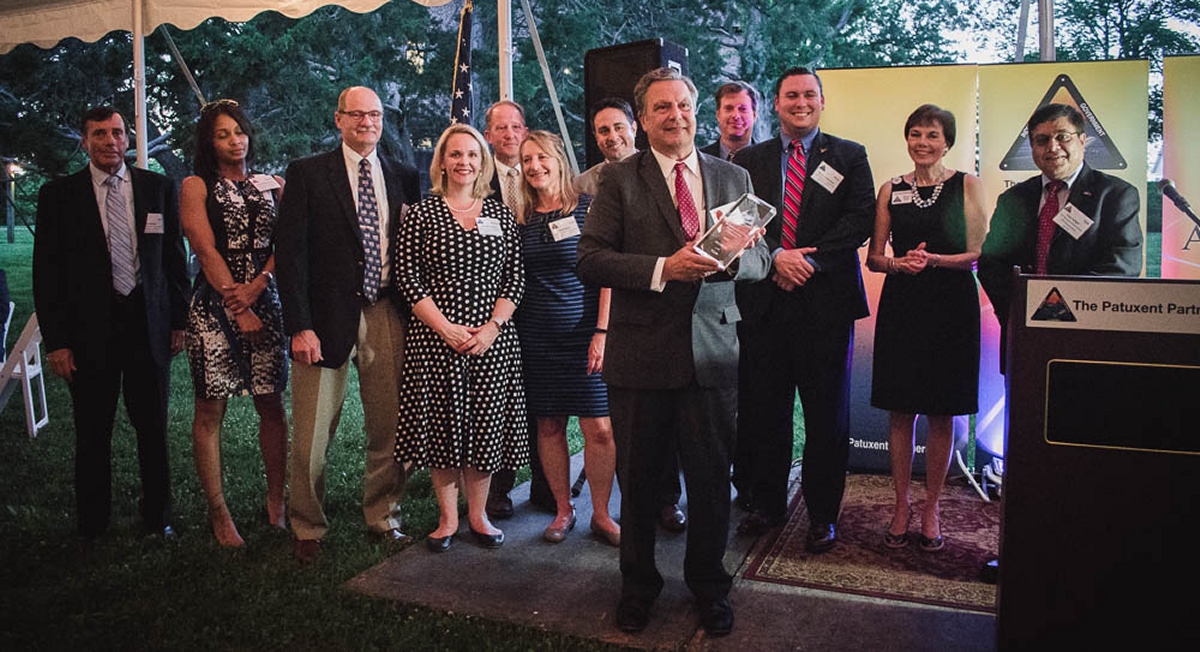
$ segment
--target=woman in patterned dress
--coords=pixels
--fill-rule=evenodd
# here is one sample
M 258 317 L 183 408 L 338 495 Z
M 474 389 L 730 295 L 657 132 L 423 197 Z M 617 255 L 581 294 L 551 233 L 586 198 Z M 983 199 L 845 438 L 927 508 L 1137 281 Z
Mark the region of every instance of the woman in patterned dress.
M 871 404 L 889 411 L 889 446 L 896 498 L 892 520 L 884 534 L 884 544 L 894 549 L 908 545 L 909 499 L 916 414 L 927 415 L 926 497 L 918 539 L 921 550 L 933 552 L 943 549 L 938 504 L 953 448 L 953 416 L 976 412 L 980 343 L 979 305 L 973 266 L 980 253 L 985 224 L 982 187 L 978 177 L 944 167 L 943 159 L 956 140 L 954 114 L 928 103 L 917 108 L 907 119 L 904 132 L 914 171 L 884 183 L 878 193 L 875 227 L 866 263 L 871 271 L 887 273 L 877 311 Z M 890 241 L 894 256 L 888 258 L 885 249 Z
M 469 527 L 475 541 L 487 548 L 500 547 L 505 537 L 487 518 L 485 506 L 492 473 L 502 468 L 515 469 L 528 463 L 528 437 L 519 343 L 515 328 L 508 324 L 524 291 L 524 276 L 516 219 L 504 204 L 488 197 L 494 166 L 482 134 L 462 124 L 449 127 L 439 138 L 430 170 L 433 196 L 416 204 L 403 221 L 397 243 L 398 285 L 412 307 L 402 377 L 395 458 L 400 463 L 429 468 L 440 511 L 439 525 L 426 542 L 434 552 L 447 551 L 458 528 L 458 497 L 460 480 L 467 500 Z
M 283 332 L 281 308 L 273 275 L 274 264 L 273 241 L 277 205 L 282 191 L 283 179 L 249 172 L 254 140 L 248 118 L 233 100 L 221 100 L 204 106 L 198 123 L 193 175 L 183 181 L 180 198 L 182 223 L 192 249 L 201 265 L 189 313 L 186 340 L 195 394 L 193 453 L 199 479 L 206 498 L 211 525 L 219 545 L 234 547 L 245 545 L 223 497 L 220 461 L 220 432 L 228 397 L 250 394 L 260 418 L 258 435 L 267 480 L 266 518 L 273 527 L 285 528 L 285 479 L 288 427 L 281 395 L 286 385 L 286 339 Z
M 526 274 L 526 294 L 515 319 L 521 338 L 529 412 L 536 417 L 540 459 L 557 507 L 557 514 L 542 534 L 548 542 L 561 543 L 577 521 L 570 494 L 570 457 L 565 433 L 569 416 L 576 415 L 584 438 L 584 469 L 591 488 L 592 515 L 591 530 L 600 540 L 619 546 L 620 528 L 611 517 L 608 509 L 614 475 L 616 453 L 608 407 L 606 387 L 601 379 L 608 318 L 609 289 L 585 286 L 574 273 L 577 245 L 591 197 L 575 194 L 563 140 L 547 131 L 530 131 L 520 147 L 525 213 L 519 221 Z

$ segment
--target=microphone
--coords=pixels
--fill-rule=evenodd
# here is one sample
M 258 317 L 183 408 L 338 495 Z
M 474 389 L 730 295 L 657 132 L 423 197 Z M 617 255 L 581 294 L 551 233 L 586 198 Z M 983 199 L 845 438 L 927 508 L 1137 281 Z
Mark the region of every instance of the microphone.
M 1193 211 L 1189 203 L 1178 191 L 1175 187 L 1175 183 L 1171 179 L 1163 178 L 1157 184 L 1162 194 L 1172 200 L 1176 207 L 1197 225 L 1200 225 L 1200 218 Z
M 1191 208 L 1189 203 L 1178 191 L 1173 180 L 1164 178 L 1157 182 L 1157 184 L 1162 194 L 1168 197 L 1176 206 L 1180 210 L 1186 213 L 1190 212 Z

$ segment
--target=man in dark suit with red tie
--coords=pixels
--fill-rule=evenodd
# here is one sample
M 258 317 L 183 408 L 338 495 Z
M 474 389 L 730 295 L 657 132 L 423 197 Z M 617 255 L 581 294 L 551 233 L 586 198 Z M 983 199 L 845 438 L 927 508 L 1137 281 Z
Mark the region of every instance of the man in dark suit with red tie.
M 288 168 L 276 232 L 276 265 L 285 329 L 291 338 L 292 416 L 293 427 L 290 459 L 289 514 L 295 538 L 293 555 L 302 564 L 311 564 L 320 556 L 322 540 L 329 526 L 323 506 L 326 451 L 340 419 L 351 361 L 357 368 L 366 435 L 366 456 L 363 485 L 363 515 L 369 540 L 393 547 L 411 541 L 401 530 L 400 501 L 406 474 L 393 460 L 408 307 L 395 289 L 395 244 L 403 214 L 419 197 L 417 170 L 381 156 L 376 147 L 383 130 L 383 105 L 374 90 L 352 86 L 340 94 L 334 120 L 343 138 L 334 151 L 295 161 Z
M 75 483 L 78 531 L 82 554 L 109 526 L 111 507 L 111 442 L 118 395 L 123 394 L 126 411 L 136 433 L 142 493 L 139 502 L 144 532 L 164 539 L 174 538 L 166 437 L 169 369 L 171 358 L 182 349 L 187 308 L 188 282 L 175 183 L 165 176 L 125 165 L 128 134 L 122 115 L 110 106 L 91 108 L 83 117 L 82 146 L 91 161 L 85 170 L 42 186 L 39 196 L 33 262 L 33 289 L 37 315 L 51 371 L 69 382 L 76 435 Z
M 690 516 L 684 574 L 686 583 L 696 597 L 702 625 L 713 637 L 731 632 L 734 614 L 727 596 L 732 578 L 723 565 L 730 511 L 728 473 L 736 410 L 739 311 L 734 298 L 733 281 L 763 279 L 769 258 L 760 240 L 726 271 L 719 271 L 716 261 L 695 252 L 691 244 L 709 225 L 707 211 L 735 200 L 752 189 L 746 172 L 694 148 L 696 90 L 689 79 L 666 67 L 645 74 L 635 88 L 635 104 L 651 148 L 618 162 L 609 163 L 593 202 L 579 243 L 577 272 L 586 283 L 613 289 L 604 368 L 622 478 L 621 600 L 615 613 L 617 627 L 631 633 L 647 626 L 651 608 L 664 583 L 655 563 L 655 529 L 659 514 L 658 496 L 670 446 L 677 446 L 687 491 Z
M 1021 267 L 1024 273 L 1067 275 L 1137 276 L 1143 267 L 1142 233 L 1138 218 L 1140 203 L 1137 189 L 1123 180 L 1092 169 L 1083 161 L 1087 140 L 1083 115 L 1071 105 L 1049 103 L 1035 111 L 1027 123 L 1033 160 L 1042 173 L 1010 188 L 998 198 L 978 264 L 978 275 L 1001 326 L 1001 372 L 1005 366 L 1004 356 L 1013 266 Z M 1064 209 L 1086 218 L 1069 220 L 1070 231 L 1055 221 Z
M 743 311 L 738 443 L 733 478 L 739 492 L 739 502 L 751 511 L 739 527 L 739 534 L 758 535 L 785 522 L 793 441 L 793 410 L 797 390 L 803 407 L 805 431 L 802 471 L 802 492 L 811 522 L 805 545 L 813 554 L 828 551 L 836 542 L 836 524 L 843 495 L 849 448 L 849 379 L 855 321 L 869 314 L 856 251 L 872 233 L 875 212 L 873 181 L 865 150 L 860 144 L 827 134 L 818 128 L 825 101 L 820 79 L 813 71 L 798 66 L 785 71 L 776 83 L 774 105 L 782 128 L 779 136 L 739 152 L 732 162 L 747 168 L 759 196 L 775 205 L 779 214 L 768 226 L 765 239 L 774 256 L 771 279 L 739 288 L 738 302 Z

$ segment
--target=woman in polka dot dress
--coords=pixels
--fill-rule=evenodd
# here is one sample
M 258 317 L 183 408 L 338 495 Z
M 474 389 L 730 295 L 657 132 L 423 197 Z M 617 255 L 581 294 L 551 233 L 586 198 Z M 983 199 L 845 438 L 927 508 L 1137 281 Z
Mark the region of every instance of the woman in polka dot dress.
M 440 511 L 439 525 L 426 542 L 433 551 L 448 550 L 458 527 L 458 497 L 460 480 L 467 500 L 470 532 L 479 544 L 493 549 L 503 543 L 503 533 L 489 522 L 484 509 L 492 473 L 502 468 L 515 469 L 528 463 L 527 422 L 519 340 L 509 322 L 525 288 L 517 225 L 511 212 L 499 201 L 486 199 L 494 166 L 482 135 L 468 125 L 453 125 L 439 137 L 430 171 L 433 196 L 417 204 L 403 221 L 397 244 L 398 282 L 417 319 L 409 323 L 401 388 L 395 456 L 399 463 L 429 468 Z

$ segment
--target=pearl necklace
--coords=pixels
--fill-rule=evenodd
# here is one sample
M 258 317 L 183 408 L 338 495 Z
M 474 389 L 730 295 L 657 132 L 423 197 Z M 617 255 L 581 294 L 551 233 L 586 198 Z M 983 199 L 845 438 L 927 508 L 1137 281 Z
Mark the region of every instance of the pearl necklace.
M 932 207 L 938 199 L 943 189 L 945 181 L 945 174 L 943 170 L 938 182 L 934 187 L 931 197 L 927 200 L 922 199 L 919 194 L 916 172 L 914 170 L 913 179 L 913 204 L 920 209 L 926 209 Z
M 465 213 L 471 211 L 476 208 L 480 201 L 480 198 L 475 198 L 470 205 L 464 208 L 460 209 L 453 207 L 444 196 L 443 200 L 448 209 L 454 213 Z

